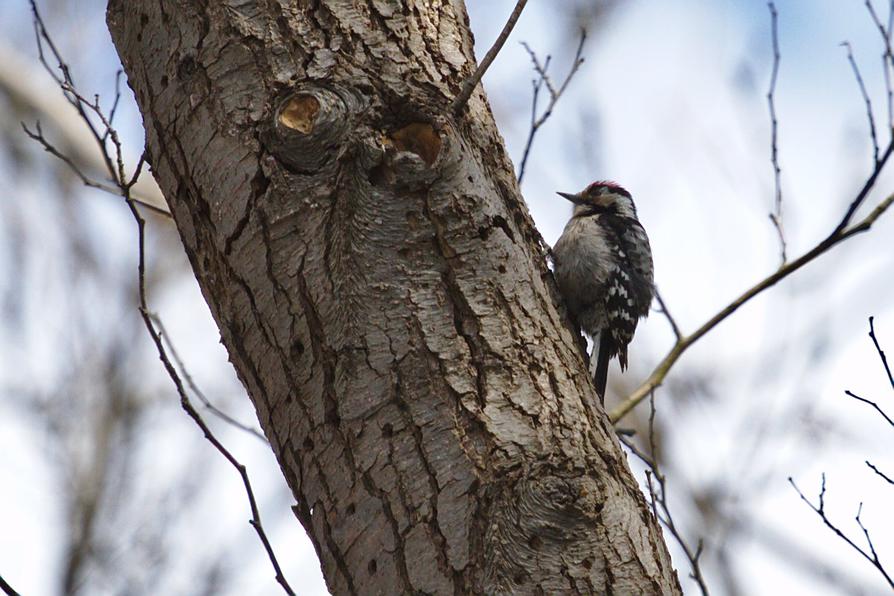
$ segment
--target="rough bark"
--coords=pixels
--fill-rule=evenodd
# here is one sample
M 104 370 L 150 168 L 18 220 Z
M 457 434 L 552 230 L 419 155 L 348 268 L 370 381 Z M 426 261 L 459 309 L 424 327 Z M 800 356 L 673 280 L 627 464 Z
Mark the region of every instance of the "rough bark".
M 109 1 L 108 23 L 144 119 L 151 165 L 170 205 L 185 248 L 234 365 L 249 394 L 297 502 L 294 511 L 316 546 L 330 590 L 337 594 L 679 593 L 679 586 L 658 526 L 627 466 L 604 412 L 596 405 L 578 344 L 560 309 L 538 235 L 527 212 L 486 100 L 478 90 L 463 116 L 453 116 L 447 107 L 475 65 L 466 12 L 460 0 L 239 0 Z

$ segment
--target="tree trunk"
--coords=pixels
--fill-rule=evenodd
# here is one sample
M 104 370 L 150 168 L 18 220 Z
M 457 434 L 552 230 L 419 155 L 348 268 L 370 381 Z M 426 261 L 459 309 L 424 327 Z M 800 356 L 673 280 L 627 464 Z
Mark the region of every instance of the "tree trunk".
M 108 24 L 143 116 L 151 165 L 171 208 L 185 248 L 225 344 L 298 503 L 294 511 L 315 544 L 330 591 L 336 594 L 680 593 L 663 539 L 594 394 L 579 347 L 560 307 L 539 236 L 530 219 L 485 97 L 477 90 L 463 116 L 453 116 L 448 106 L 475 65 L 466 11 L 460 0 L 289 0 L 162 0 L 155 2 L 109 1 Z

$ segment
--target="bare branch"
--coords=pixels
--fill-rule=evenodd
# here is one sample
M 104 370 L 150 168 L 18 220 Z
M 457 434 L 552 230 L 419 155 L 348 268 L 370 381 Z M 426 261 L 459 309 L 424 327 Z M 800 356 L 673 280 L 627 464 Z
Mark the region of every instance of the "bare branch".
M 769 218 L 776 229 L 780 244 L 781 260 L 781 265 L 784 265 L 787 259 L 782 210 L 783 200 L 781 185 L 781 170 L 778 157 L 778 123 L 775 108 L 775 91 L 781 57 L 778 38 L 778 14 L 775 4 L 772 0 L 768 4 L 771 17 L 771 32 L 773 55 L 773 63 L 767 99 L 771 124 L 771 162 L 774 172 L 775 196 L 774 211 L 770 213 Z
M 5 595 L 10 596 L 20 596 L 18 592 L 11 587 L 3 578 L 4 577 L 0 576 L 0 591 L 1 589 Z
M 653 514 L 660 523 L 666 527 L 683 551 L 689 561 L 691 570 L 690 577 L 696 582 L 704 596 L 708 596 L 709 591 L 700 567 L 700 558 L 703 551 L 703 540 L 699 538 L 697 546 L 694 550 L 689 546 L 683 536 L 681 531 L 676 525 L 668 503 L 666 484 L 666 478 L 659 468 L 654 431 L 655 410 L 654 403 L 654 394 L 650 399 L 650 414 L 648 422 L 649 449 L 650 455 L 643 453 L 629 437 L 622 435 L 618 436 L 620 442 L 624 445 L 647 466 L 646 478 Z M 654 476 L 656 484 L 651 480 Z
M 873 401 L 859 396 L 848 390 L 844 393 L 852 398 L 869 405 L 879 413 L 888 423 L 890 425 L 894 428 L 894 421 Z
M 40 144 L 44 150 L 60 160 L 78 177 L 85 186 L 97 189 L 116 196 L 120 196 L 120 187 L 96 181 L 85 174 L 74 161 L 73 159 L 54 146 L 44 135 L 39 121 L 36 121 L 34 130 L 29 129 L 25 123 L 20 123 L 26 135 Z M 132 200 L 139 205 L 157 214 L 170 219 L 172 216 L 170 212 L 157 206 L 153 203 L 133 195 Z
M 155 313 L 148 314 L 156 326 L 159 335 L 166 344 L 172 358 L 186 384 L 203 405 L 207 409 L 214 415 L 229 424 L 256 437 L 267 444 L 266 436 L 254 428 L 238 421 L 215 406 L 197 385 L 183 362 L 170 337 L 160 317 Z
M 894 388 L 894 375 L 892 375 L 892 371 L 888 363 L 886 356 L 879 343 L 875 334 L 874 325 L 874 317 L 869 317 L 870 330 L 869 335 L 878 353 L 893 390 Z
M 669 311 L 658 289 L 656 287 L 655 293 L 656 299 L 659 304 L 660 309 L 659 310 L 665 317 L 670 325 L 677 341 L 681 341 L 683 338 L 682 334 L 675 320 Z
M 109 124 L 113 124 L 116 112 L 120 102 L 121 94 L 120 88 L 121 78 L 123 73 L 124 72 L 120 69 L 116 71 L 115 92 L 115 98 L 109 112 L 109 119 L 108 117 Z
M 870 98 L 867 91 L 858 66 L 853 55 L 851 44 L 846 41 L 840 44 L 847 49 L 847 58 L 851 66 L 855 76 L 861 95 L 866 106 L 867 117 L 870 129 L 870 135 L 873 147 L 873 162 L 878 164 L 879 156 L 879 147 L 878 143 L 874 116 Z
M 81 99 L 70 92 L 75 86 L 69 67 L 60 54 L 48 32 L 38 9 L 35 0 L 29 0 L 32 11 L 39 60 L 49 74 L 56 82 L 66 99 L 76 110 L 100 148 L 102 157 L 106 168 L 112 179 L 116 180 L 117 171 L 106 149 L 105 140 L 92 121 L 85 107 L 85 103 L 89 106 L 89 102 L 85 102 Z M 57 63 L 57 67 L 61 76 L 50 66 L 44 53 L 44 44 L 46 44 Z
M 870 0 L 866 0 L 865 4 L 873 21 L 880 33 L 885 46 L 885 51 L 882 56 L 883 68 L 887 100 L 888 122 L 888 128 L 890 133 L 894 128 L 894 92 L 892 92 L 891 77 L 891 68 L 894 67 L 894 56 L 891 49 L 891 34 L 894 17 L 894 3 L 892 3 L 889 13 L 889 21 L 887 27 L 883 25 L 876 12 Z
M 527 2 L 527 0 L 518 0 L 516 5 L 500 34 L 474 73 L 464 83 L 460 93 L 456 98 L 451 107 L 451 111 L 458 116 L 464 108 L 474 89 L 498 54 L 510 34 Z
M 890 484 L 894 485 L 894 479 L 881 472 L 877 467 L 867 460 L 865 462 L 867 466 L 871 469 L 879 476 Z
M 518 182 L 521 183 L 524 177 L 527 162 L 534 139 L 540 127 L 549 119 L 556 104 L 583 62 L 582 51 L 587 35 L 586 30 L 582 28 L 579 41 L 571 67 L 566 77 L 557 90 L 547 73 L 551 57 L 547 57 L 542 65 L 533 50 L 524 41 L 522 44 L 529 54 L 534 65 L 534 69 L 538 76 L 532 83 L 533 89 L 531 119 L 531 125 L 519 169 Z M 545 85 L 550 95 L 550 99 L 544 112 L 539 117 L 537 113 L 539 90 Z
M 800 490 L 790 476 L 788 480 L 800 497 L 821 519 L 826 526 L 876 568 L 892 588 L 894 588 L 894 580 L 888 573 L 878 557 L 868 532 L 861 522 L 860 517 L 862 510 L 861 502 L 856 518 L 857 523 L 865 535 L 870 551 L 866 552 L 855 543 L 834 524 L 827 516 L 824 508 L 825 504 L 824 499 L 826 488 L 825 474 L 822 474 L 822 481 L 818 501 L 818 505 L 814 505 Z
M 251 514 L 250 524 L 255 530 L 275 571 L 275 577 L 285 592 L 291 596 L 295 594 L 286 580 L 261 522 L 259 511 L 246 467 L 238 461 L 214 435 L 189 400 L 182 382 L 176 370 L 168 357 L 160 335 L 155 328 L 145 302 L 144 271 L 143 267 L 145 254 L 144 247 L 144 222 L 136 208 L 132 206 L 132 213 L 138 223 L 140 241 L 141 295 L 140 299 L 141 303 L 140 310 L 144 323 L 154 342 L 160 358 L 175 386 L 181 402 L 181 406 L 201 430 L 206 439 L 222 454 L 238 472 L 242 480 L 248 498 Z
M 97 177 L 97 172 L 107 172 L 107 167 L 100 152 L 95 151 L 95 138 L 86 139 L 79 119 L 69 119 L 67 109 L 70 105 L 67 96 L 46 93 L 42 77 L 22 77 L 21 73 L 30 68 L 22 55 L 14 48 L 0 43 L 0 91 L 9 95 L 15 103 L 26 106 L 28 111 L 35 114 L 33 120 L 39 120 L 47 138 L 54 136 L 52 143 L 76 165 L 78 170 L 93 180 L 100 182 L 102 190 L 118 196 L 117 191 L 101 182 L 102 174 Z M 143 176 L 132 192 L 134 199 L 160 215 L 168 215 L 164 198 L 154 179 L 150 176 Z

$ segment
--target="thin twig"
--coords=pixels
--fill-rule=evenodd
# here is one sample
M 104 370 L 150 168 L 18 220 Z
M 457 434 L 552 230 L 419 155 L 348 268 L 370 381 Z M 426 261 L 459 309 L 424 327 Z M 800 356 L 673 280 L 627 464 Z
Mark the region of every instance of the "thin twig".
M 167 355 L 161 338 L 153 326 L 151 314 L 145 306 L 142 296 L 140 313 L 156 347 L 160 358 L 169 376 L 174 383 L 181 402 L 181 406 L 199 427 L 205 437 L 230 463 L 238 472 L 242 480 L 249 502 L 251 514 L 250 524 L 255 530 L 262 543 L 275 572 L 275 578 L 287 594 L 294 596 L 295 592 L 291 588 L 284 576 L 274 552 L 261 523 L 260 514 L 251 484 L 248 476 L 246 467 L 238 461 L 214 435 L 189 400 L 182 383 L 177 372 Z M 144 239 L 144 223 L 137 210 L 133 207 L 132 212 L 137 219 L 141 243 Z M 144 259 L 144 250 L 141 244 L 140 255 Z M 141 287 L 143 282 L 141 277 Z
M 182 377 L 186 384 L 207 410 L 225 422 L 236 428 L 249 433 L 264 442 L 268 442 L 265 436 L 255 428 L 240 422 L 214 405 L 198 386 L 182 360 L 171 339 L 160 317 L 155 313 L 150 313 L 150 317 L 153 321 L 160 336 L 166 344 L 174 363 L 179 370 Z
M 876 474 L 882 478 L 890 484 L 894 485 L 894 479 L 881 472 L 877 467 L 867 460 L 865 462 L 868 467 L 873 470 Z
M 154 325 L 147 301 L 146 280 L 145 221 L 131 192 L 141 173 L 146 160 L 145 151 L 140 157 L 132 175 L 127 177 L 124 163 L 122 146 L 116 130 L 111 126 L 111 114 L 108 118 L 101 109 L 97 95 L 92 103 L 77 92 L 68 67 L 62 59 L 45 28 L 34 0 L 31 1 L 40 60 L 56 81 L 68 101 L 74 105 L 97 143 L 110 176 L 117 186 L 137 225 L 138 237 L 138 286 L 139 310 L 146 328 L 156 347 L 159 357 L 174 385 L 180 398 L 181 406 L 201 430 L 207 440 L 236 468 L 242 479 L 251 511 L 250 523 L 258 535 L 276 574 L 276 579 L 288 595 L 294 596 L 294 592 L 286 580 L 261 522 L 259 511 L 246 468 L 224 446 L 215 436 L 190 401 L 178 372 L 168 356 L 162 337 Z M 61 78 L 50 68 L 43 54 L 43 43 L 47 44 L 58 62 Z M 98 127 L 90 120 L 90 112 L 98 118 L 103 127 Z M 110 139 L 114 148 L 114 158 L 110 153 L 107 143 Z
M 28 137 L 37 142 L 49 153 L 63 162 L 81 181 L 85 186 L 97 189 L 116 196 L 120 196 L 120 187 L 115 186 L 94 180 L 85 174 L 71 158 L 57 148 L 44 136 L 40 122 L 36 121 L 34 130 L 29 129 L 25 123 L 21 123 L 23 130 Z M 132 200 L 143 208 L 169 219 L 173 217 L 170 212 L 157 206 L 150 202 L 137 196 L 133 195 Z
M 848 390 L 844 393 L 852 398 L 871 406 L 874 409 L 888 422 L 888 424 L 894 427 L 894 421 L 878 406 L 876 402 L 859 396 Z
M 772 0 L 768 4 L 771 17 L 771 32 L 773 55 L 773 64 L 767 98 L 771 123 L 771 162 L 774 172 L 775 194 L 774 211 L 769 214 L 769 218 L 776 229 L 780 244 L 781 266 L 785 264 L 787 257 L 787 247 L 784 233 L 782 208 L 783 202 L 781 183 L 781 169 L 778 156 L 778 124 L 775 107 L 775 91 L 779 70 L 781 54 L 779 49 L 778 32 L 778 14 L 775 4 Z
M 111 125 L 114 121 L 114 120 L 120 101 L 121 96 L 120 85 L 123 72 L 120 68 L 116 71 L 115 88 L 115 98 L 109 112 L 109 116 L 108 120 Z
M 877 561 L 879 560 L 873 543 L 870 537 L 869 533 L 867 529 L 863 524 L 861 518 L 863 503 L 859 502 L 858 511 L 856 517 L 855 515 L 855 520 L 863 532 L 873 558 L 873 560 Z
M 519 169 L 518 182 L 521 183 L 524 177 L 526 166 L 534 139 L 539 129 L 550 117 L 556 104 L 565 91 L 568 85 L 584 61 L 582 53 L 587 34 L 585 29 L 581 29 L 580 37 L 571 68 L 562 83 L 557 90 L 547 73 L 551 57 L 548 55 L 542 66 L 535 53 L 524 41 L 522 44 L 529 54 L 534 65 L 534 69 L 539 77 L 532 82 L 533 88 L 531 119 L 531 125 Z M 550 95 L 550 99 L 543 113 L 537 116 L 537 108 L 540 90 L 544 84 Z
M 889 134 L 894 128 L 894 91 L 892 91 L 891 76 L 890 68 L 894 67 L 894 55 L 891 48 L 891 38 L 892 24 L 894 24 L 894 1 L 890 5 L 888 26 L 883 25 L 876 12 L 870 0 L 866 0 L 865 5 L 873 21 L 880 33 L 885 46 L 885 51 L 882 56 L 887 101 L 888 119 L 888 124 Z
M 10 596 L 20 596 L 18 592 L 14 589 L 4 580 L 2 576 L 0 576 L 0 589 L 2 589 L 5 595 Z
M 102 157 L 106 168 L 113 180 L 118 180 L 116 169 L 106 148 L 105 139 L 94 124 L 85 108 L 84 104 L 90 105 L 71 93 L 75 86 L 70 69 L 53 42 L 46 28 L 36 4 L 36 0 L 30 0 L 34 23 L 35 35 L 39 61 L 61 89 L 65 98 L 76 110 L 100 148 Z M 56 63 L 61 76 L 49 64 L 44 53 L 44 42 L 48 46 Z
M 676 339 L 678 342 L 683 339 L 681 331 L 674 318 L 669 311 L 658 289 L 656 287 L 655 293 L 656 299 L 660 307 L 660 311 L 667 320 L 672 329 Z
M 474 89 L 500 51 L 519 18 L 528 0 L 518 0 L 516 5 L 498 37 L 481 62 L 474 73 L 464 83 L 460 93 L 455 99 L 451 107 L 451 111 L 458 116 L 464 108 Z
M 858 66 L 852 52 L 852 48 L 850 43 L 846 41 L 840 44 L 847 49 L 847 58 L 851 66 L 855 76 L 861 95 L 866 106 L 867 117 L 870 129 L 870 135 L 873 147 L 873 162 L 878 164 L 879 156 L 879 147 L 878 143 L 874 116 L 871 102 Z
M 846 212 L 835 229 L 827 238 L 827 240 L 839 235 L 850 223 L 854 214 L 864 202 L 869 193 L 874 186 L 877 178 L 883 169 L 894 148 L 894 140 L 892 140 L 876 165 L 872 173 L 860 191 L 849 206 Z M 887 207 L 886 202 L 889 199 L 884 199 L 869 216 L 873 216 L 881 207 L 882 213 Z M 862 221 L 865 222 L 870 218 L 867 218 Z M 855 226 L 856 229 L 861 226 Z
M 894 388 L 894 375 L 892 375 L 892 371 L 888 363 L 886 356 L 879 343 L 875 334 L 874 325 L 874 317 L 869 317 L 869 323 L 870 327 L 869 336 L 872 340 L 885 370 L 893 390 Z
M 826 515 L 824 498 L 826 489 L 826 481 L 825 474 L 822 474 L 822 480 L 818 506 L 814 505 L 800 490 L 790 476 L 788 480 L 800 497 L 821 519 L 825 525 L 875 567 L 881 574 L 892 588 L 894 588 L 894 580 L 888 573 L 878 557 L 868 532 L 861 522 L 860 517 L 862 510 L 862 502 L 860 505 L 856 519 L 858 524 L 863 531 L 870 549 L 869 554 L 855 543 L 836 526 Z
M 658 464 L 657 445 L 655 440 L 654 427 L 655 416 L 654 395 L 650 399 L 650 414 L 648 422 L 648 439 L 650 456 L 643 453 L 630 438 L 622 435 L 618 437 L 620 442 L 624 445 L 647 466 L 646 475 L 646 481 L 649 492 L 653 515 L 660 523 L 666 527 L 683 551 L 689 561 L 691 570 L 690 576 L 698 585 L 703 595 L 708 596 L 708 588 L 700 567 L 700 558 L 703 552 L 703 540 L 699 539 L 695 551 L 689 546 L 675 522 L 669 506 L 666 485 L 666 477 L 661 471 Z M 653 484 L 653 476 L 656 484 Z

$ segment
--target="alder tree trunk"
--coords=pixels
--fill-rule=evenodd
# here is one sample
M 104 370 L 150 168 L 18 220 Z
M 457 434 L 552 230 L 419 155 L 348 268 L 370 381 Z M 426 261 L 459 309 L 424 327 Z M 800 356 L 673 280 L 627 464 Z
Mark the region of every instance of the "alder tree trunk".
M 594 393 L 575 335 L 567 324 L 545 258 L 484 95 L 477 89 L 463 115 L 453 116 L 449 105 L 475 66 L 467 15 L 461 0 L 166 0 L 133 2 L 109 0 L 108 24 L 143 116 L 150 162 L 172 210 L 185 249 L 234 365 L 249 394 L 297 503 L 294 511 L 316 546 L 329 589 L 335 594 L 680 593 L 680 588 L 660 532 Z

